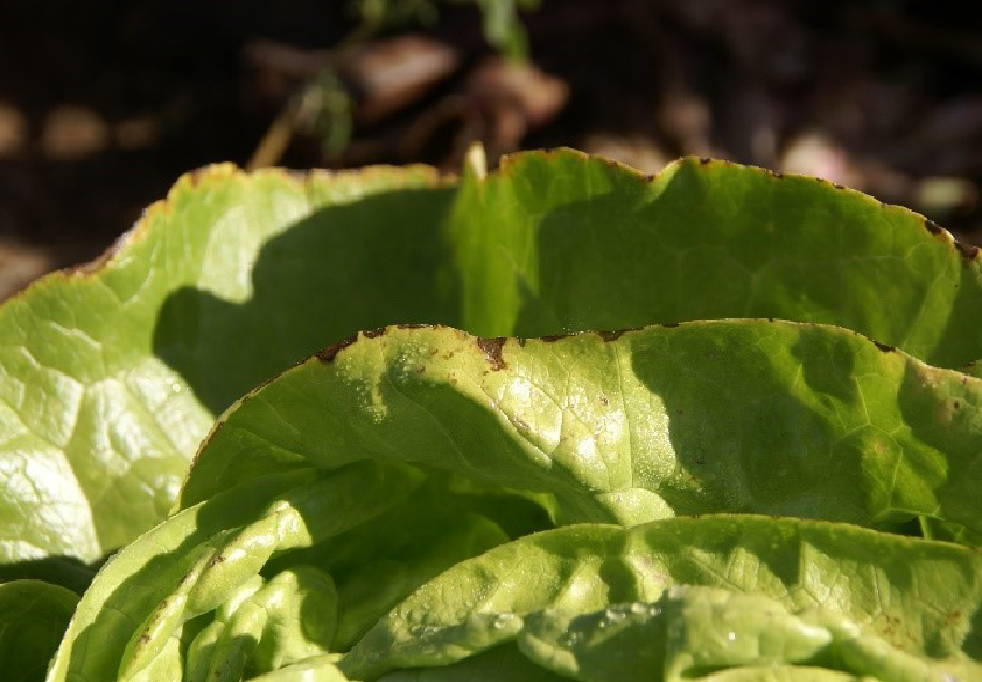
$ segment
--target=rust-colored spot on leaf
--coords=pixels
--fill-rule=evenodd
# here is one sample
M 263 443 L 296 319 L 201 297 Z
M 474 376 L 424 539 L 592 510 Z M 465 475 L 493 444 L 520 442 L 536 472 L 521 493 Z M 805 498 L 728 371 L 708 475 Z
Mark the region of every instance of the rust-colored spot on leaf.
M 712 159 L 704 157 L 703 157 L 699 159 L 699 163 L 702 165 L 707 165 L 711 163 Z
M 411 330 L 414 329 L 434 329 L 439 326 L 431 324 L 425 323 L 400 323 L 395 326 L 399 329 Z
M 565 335 L 548 335 L 539 337 L 541 341 L 548 342 L 553 342 L 561 340 L 567 337 Z
M 958 241 L 954 241 L 955 248 L 960 252 L 962 256 L 968 259 L 973 259 L 977 257 L 980 249 L 974 245 L 964 244 Z
M 604 396 L 600 396 L 599 399 L 601 403 L 605 406 L 609 406 L 609 400 L 608 398 Z
M 483 351 L 488 360 L 493 371 L 504 370 L 507 366 L 503 358 L 502 351 L 505 341 L 505 337 L 494 337 L 490 338 L 477 338 L 477 346 Z
M 873 342 L 878 349 L 882 352 L 889 353 L 898 351 L 896 347 L 885 344 L 879 342 L 874 340 Z
M 598 333 L 602 340 L 608 342 L 615 341 L 622 336 L 626 332 L 623 330 L 616 330 L 612 331 L 602 331 L 598 332 Z
M 380 327 L 372 330 L 366 330 L 362 332 L 363 336 L 368 339 L 372 339 L 384 335 L 387 331 L 387 327 Z
M 525 347 L 526 343 L 527 343 L 527 339 L 523 337 L 518 337 L 517 336 L 516 341 L 520 347 Z
M 318 359 L 326 363 L 333 362 L 338 353 L 354 343 L 357 339 L 357 334 L 353 334 L 323 349 L 315 354 Z
M 928 232 L 934 235 L 940 235 L 943 230 L 937 223 L 932 220 L 925 218 L 924 221 L 924 225 Z

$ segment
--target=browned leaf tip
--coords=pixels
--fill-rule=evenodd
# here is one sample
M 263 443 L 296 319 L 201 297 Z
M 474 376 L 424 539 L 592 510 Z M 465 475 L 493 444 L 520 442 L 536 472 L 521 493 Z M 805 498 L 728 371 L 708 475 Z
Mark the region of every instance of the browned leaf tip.
M 355 343 L 358 337 L 357 332 L 323 349 L 315 354 L 318 359 L 326 363 L 332 362 L 340 351 Z
M 967 259 L 975 259 L 979 253 L 979 248 L 973 245 L 968 244 L 964 244 L 958 241 L 955 241 L 954 246 L 961 254 L 961 255 Z
M 607 342 L 614 341 L 621 337 L 625 332 L 625 330 L 616 330 L 612 331 L 602 331 L 598 332 L 598 333 L 602 340 Z
M 505 341 L 505 337 L 494 337 L 490 338 L 477 338 L 477 346 L 483 351 L 488 360 L 493 371 L 504 370 L 507 366 L 503 358 L 502 351 Z

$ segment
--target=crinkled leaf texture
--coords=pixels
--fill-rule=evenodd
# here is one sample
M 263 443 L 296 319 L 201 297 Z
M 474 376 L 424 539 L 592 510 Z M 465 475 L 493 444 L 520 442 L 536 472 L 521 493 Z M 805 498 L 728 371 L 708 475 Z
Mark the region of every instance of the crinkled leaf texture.
M 982 533 L 977 499 L 982 380 L 932 366 L 840 327 L 766 320 L 721 320 L 544 339 L 486 339 L 447 327 L 388 327 L 333 346 L 248 394 L 224 415 L 200 451 L 181 497 L 182 510 L 112 558 L 84 597 L 55 662 L 51 679 L 160 679 L 164 673 L 202 681 L 220 673 L 238 681 L 315 659 L 357 680 L 394 679 L 480 679 L 481 671 L 514 670 L 519 679 L 756 679 L 846 679 L 867 676 L 886 681 L 982 675 L 982 555 L 972 548 L 891 534 L 919 516 Z M 299 585 L 298 573 L 318 587 L 281 594 L 281 584 Z
M 420 501 L 392 493 L 399 487 L 412 488 L 411 472 L 355 464 L 327 475 L 296 472 L 256 486 L 247 484 L 177 514 L 113 558 L 82 601 L 48 679 L 244 679 L 277 672 L 262 653 L 282 632 L 271 624 L 284 607 L 266 596 L 291 569 L 277 570 L 277 560 L 292 554 L 292 570 L 336 576 L 338 607 L 330 609 L 315 591 L 292 594 L 293 632 L 307 658 L 281 657 L 286 672 L 293 666 L 338 667 L 350 679 L 482 679 L 481 672 L 525 679 L 681 680 L 732 672 L 735 679 L 754 679 L 753 670 L 781 665 L 788 680 L 871 678 L 889 682 L 913 679 L 977 679 L 982 643 L 978 615 L 982 606 L 982 557 L 973 549 L 830 523 L 744 515 L 667 519 L 626 529 L 615 525 L 581 524 L 530 535 L 461 561 L 414 590 L 397 576 L 418 572 L 414 562 L 391 550 L 384 523 L 358 529 L 370 508 L 411 516 Z M 330 652 L 348 649 L 318 624 L 360 617 L 358 600 L 350 617 L 344 606 L 365 571 L 371 573 L 376 589 L 404 588 L 394 608 L 373 620 L 339 662 Z M 361 532 L 347 538 L 328 518 L 342 515 Z M 230 529 L 216 522 L 219 517 L 238 525 Z M 352 484 L 365 493 L 352 500 Z M 340 560 L 328 548 L 338 546 Z
M 939 366 L 956 368 L 982 357 L 982 326 L 976 321 L 982 293 L 980 261 L 941 230 L 913 213 L 816 180 L 786 177 L 725 163 L 682 160 L 650 180 L 622 166 L 568 151 L 516 155 L 487 177 L 468 175 L 457 185 L 419 167 L 293 177 L 278 171 L 245 175 L 221 165 L 184 178 L 103 261 L 85 270 L 48 276 L 0 309 L 0 562 L 30 562 L 61 554 L 92 562 L 160 520 L 174 499 L 191 455 L 217 415 L 246 391 L 312 352 L 355 331 L 400 322 L 443 323 L 481 334 L 531 336 L 725 317 L 770 317 L 842 325 Z
M 165 202 L 154 205 L 103 262 L 85 270 L 49 275 L 0 308 L 0 562 L 33 561 L 56 554 L 94 561 L 160 521 L 173 502 L 192 455 L 218 412 L 248 389 L 337 336 L 369 324 L 448 315 L 422 283 L 415 295 L 387 297 L 408 269 L 379 278 L 359 295 L 355 280 L 372 281 L 374 272 L 390 270 L 397 253 L 427 273 L 441 253 L 418 232 L 433 232 L 449 196 L 431 170 L 421 168 L 383 169 L 340 175 L 313 174 L 298 180 L 278 171 L 246 176 L 225 165 L 180 179 Z M 353 282 L 344 293 L 340 282 Z
M 617 333 L 584 333 L 557 339 L 485 339 L 447 328 L 387 328 L 326 350 L 245 397 L 224 417 L 205 443 L 180 497 L 184 506 L 204 500 L 236 483 L 301 465 L 329 469 L 365 459 L 410 463 L 465 476 L 486 485 L 549 494 L 556 520 L 638 523 L 666 516 L 733 511 L 846 521 L 872 527 L 893 528 L 918 516 L 932 517 L 982 533 L 982 516 L 975 491 L 982 489 L 982 380 L 927 365 L 899 351 L 889 351 L 855 333 L 837 327 L 776 321 L 733 320 L 696 322 Z
M 392 669 L 447 664 L 514 641 L 525 656 L 546 667 L 581 680 L 663 679 L 675 682 L 719 669 L 774 664 L 808 664 L 884 680 L 943 679 L 964 673 L 981 674 L 978 626 L 968 615 L 978 613 L 982 588 L 978 553 L 956 546 L 912 540 L 843 525 L 772 518 L 723 516 L 661 521 L 628 529 L 586 524 L 519 539 L 459 565 L 417 591 L 386 616 L 340 661 L 342 671 L 372 680 Z
M 184 179 L 99 266 L 49 277 L 0 309 L 0 556 L 4 576 L 47 575 L 65 585 L 86 581 L 85 567 L 158 522 L 175 501 L 174 514 L 108 559 L 81 600 L 48 674 L 50 680 L 555 680 L 968 680 L 980 677 L 982 615 L 979 561 L 982 411 L 981 269 L 977 255 L 919 216 L 822 182 L 720 163 L 682 160 L 652 179 L 603 160 L 561 151 L 513 156 L 493 175 L 470 171 L 456 184 L 424 168 L 378 169 L 334 175 L 243 174 L 221 166 Z

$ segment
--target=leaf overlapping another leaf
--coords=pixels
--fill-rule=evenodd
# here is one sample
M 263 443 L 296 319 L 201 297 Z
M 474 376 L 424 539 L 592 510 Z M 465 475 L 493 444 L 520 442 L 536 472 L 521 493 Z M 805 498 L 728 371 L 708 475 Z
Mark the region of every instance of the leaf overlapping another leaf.
M 948 236 L 904 209 L 883 206 L 868 197 L 805 178 L 775 178 L 762 171 L 717 162 L 681 161 L 651 181 L 626 168 L 566 151 L 520 155 L 504 162 L 501 171 L 481 179 L 467 175 L 455 190 L 421 167 L 295 178 L 273 172 L 245 176 L 220 166 L 179 182 L 166 203 L 156 205 L 104 263 L 85 274 L 49 276 L 0 309 L 0 409 L 3 561 L 24 561 L 62 554 L 93 561 L 159 521 L 176 493 L 187 462 L 213 418 L 244 392 L 315 350 L 356 331 L 399 322 L 444 323 L 487 335 L 539 335 L 724 317 L 775 317 L 845 326 L 937 365 L 957 368 L 982 356 L 982 327 L 974 322 L 982 290 L 979 262 L 961 255 Z
M 634 676 L 712 680 L 968 679 L 979 673 L 977 555 L 972 549 L 887 534 L 912 533 L 975 545 L 982 532 L 978 501 L 982 386 L 971 363 L 982 356 L 982 276 L 977 258 L 924 218 L 825 183 L 714 162 L 682 160 L 652 179 L 603 160 L 563 151 L 518 155 L 490 175 L 468 172 L 457 185 L 419 167 L 293 178 L 277 172 L 245 176 L 220 167 L 181 182 L 104 264 L 84 274 L 52 276 L 0 309 L 0 559 L 6 576 L 94 561 L 156 522 L 177 495 L 175 514 L 110 559 L 84 595 L 48 679 L 344 679 L 484 679 L 498 669 L 516 680 L 608 679 L 612 641 Z M 411 322 L 359 333 L 271 379 L 290 364 L 354 330 Z M 196 444 L 229 405 L 204 442 L 178 497 L 178 484 Z M 55 580 L 78 585 L 72 570 Z
M 356 227 L 374 242 L 371 225 L 391 224 L 385 208 L 376 214 L 371 196 L 386 191 L 378 201 L 404 217 L 415 217 L 422 226 L 437 219 L 443 203 L 435 174 L 425 169 L 384 170 L 296 179 L 278 171 L 245 176 L 224 165 L 179 180 L 166 201 L 152 207 L 101 266 L 82 272 L 54 273 L 0 307 L 0 562 L 29 561 L 62 554 L 93 562 L 162 520 L 177 493 L 190 459 L 217 412 L 254 385 L 324 345 L 324 336 L 347 334 L 354 327 L 414 318 L 412 308 L 398 295 L 387 306 L 379 304 L 388 290 L 379 278 L 374 299 L 352 300 L 346 312 L 335 303 L 333 315 L 309 316 L 318 310 L 296 299 L 309 297 L 310 275 L 285 286 L 270 300 L 267 291 L 255 291 L 255 269 L 271 267 L 295 274 L 326 265 L 331 240 L 320 242 L 320 256 L 309 251 L 312 230 L 342 241 Z M 359 264 L 367 270 L 387 263 L 384 251 L 365 252 Z M 304 250 L 316 259 L 298 267 L 292 260 Z M 306 242 L 282 249 L 270 244 L 276 237 L 291 243 Z M 343 270 L 333 274 L 341 281 L 349 274 Z M 239 352 L 227 352 L 232 338 Z M 411 241 L 412 229 L 402 232 Z
M 343 672 L 373 680 L 389 669 L 444 665 L 517 638 L 522 651 L 554 670 L 577 679 L 688 679 L 715 669 L 751 664 L 803 662 L 884 680 L 929 679 L 924 658 L 935 659 L 939 680 L 945 669 L 979 672 L 979 633 L 973 619 L 982 596 L 978 554 L 963 547 L 912 540 L 837 524 L 741 516 L 671 519 L 629 529 L 585 524 L 526 537 L 456 566 L 407 598 L 340 660 Z M 562 618 L 581 620 L 573 627 L 555 626 Z M 620 645 L 628 656 L 619 663 L 612 654 Z M 605 636 L 623 639 L 603 651 Z M 705 586 L 672 590 L 677 585 Z M 806 614 L 795 619 L 787 610 Z
M 718 549 L 693 550 L 700 532 L 680 519 L 675 544 L 663 537 L 649 546 L 663 558 L 639 560 L 652 577 L 688 565 L 678 577 L 646 589 L 641 568 L 601 567 L 606 548 L 579 548 L 577 537 L 593 537 L 587 522 L 649 523 L 661 519 L 727 511 L 818 518 L 896 529 L 920 514 L 978 531 L 976 467 L 982 383 L 953 371 L 937 369 L 840 328 L 785 322 L 731 320 L 648 328 L 616 334 L 586 333 L 550 340 L 482 339 L 451 328 L 390 327 L 327 350 L 247 395 L 222 418 L 199 454 L 180 500 L 186 508 L 106 566 L 101 583 L 112 592 L 89 591 L 59 655 L 56 671 L 87 670 L 90 677 L 120 671 L 126 680 L 152 665 L 180 665 L 183 629 L 215 609 L 229 609 L 240 590 L 298 564 L 327 572 L 338 586 L 338 629 L 350 635 L 322 645 L 324 653 L 353 650 L 341 665 L 354 678 L 374 679 L 388 670 L 453 663 L 516 637 L 532 607 L 494 606 L 479 580 L 515 585 L 513 598 L 547 598 L 552 568 L 538 566 L 534 520 L 519 529 L 514 577 L 467 573 L 465 560 L 509 539 L 477 501 L 491 493 L 500 507 L 536 504 L 558 525 L 575 524 L 544 556 L 578 556 L 586 563 L 555 583 L 574 596 L 535 607 L 566 606 L 581 614 L 613 603 L 656 600 L 668 584 L 708 584 L 741 593 L 760 591 L 764 566 L 785 586 L 818 574 L 822 586 L 806 585 L 790 607 L 824 604 L 845 569 L 860 560 L 909 568 L 921 552 L 964 552 L 957 563 L 964 585 L 942 575 L 946 561 L 927 561 L 921 578 L 889 577 L 890 582 L 920 586 L 883 598 L 915 632 L 940 630 L 913 617 L 913 599 L 975 598 L 975 551 L 837 526 L 812 526 L 741 516 L 707 524 L 706 543 L 723 542 L 734 557 L 750 554 L 757 559 L 718 558 Z M 969 634 L 974 602 L 944 608 L 956 633 L 938 640 L 919 635 L 912 656 L 950 657 Z M 440 635 L 428 618 L 460 612 L 453 600 L 473 593 L 485 607 Z M 386 622 L 416 612 L 406 646 L 427 654 L 403 661 Z M 172 566 L 170 579 L 154 578 L 138 598 L 113 586 L 144 583 L 151 556 Z M 129 642 L 125 652 L 78 658 L 90 638 Z M 848 606 L 838 592 L 829 603 L 851 623 L 862 623 L 869 603 Z M 803 554 L 796 540 L 802 527 L 838 548 Z M 734 561 L 751 577 L 746 585 L 713 576 Z M 111 614 L 119 608 L 142 627 L 124 637 Z M 351 662 L 382 655 L 395 657 L 389 667 Z M 359 576 L 389 592 L 374 602 Z M 262 504 L 247 512 L 235 509 L 262 492 Z M 257 624 L 250 649 L 263 648 L 263 625 Z M 835 636 L 840 649 L 851 626 L 841 625 Z M 241 674 L 253 665 L 244 655 L 235 663 Z M 452 531 L 455 519 L 467 519 L 463 535 Z M 414 589 L 447 568 L 449 572 L 413 594 Z M 217 638 L 212 657 L 230 655 Z M 494 551 L 474 561 L 498 565 Z M 866 581 L 887 579 L 853 567 Z M 785 589 L 771 586 L 764 593 L 786 598 Z
M 834 327 L 737 319 L 646 328 L 615 335 L 587 333 L 551 340 L 483 340 L 449 328 L 395 328 L 360 336 L 355 343 L 311 359 L 247 396 L 222 419 L 204 445 L 181 494 L 184 506 L 209 498 L 227 485 L 297 465 L 331 469 L 362 459 L 410 463 L 444 470 L 491 485 L 552 495 L 557 521 L 639 523 L 666 516 L 733 511 L 846 521 L 872 527 L 894 528 L 919 514 L 982 531 L 978 502 L 982 382 L 956 372 L 931 367 L 899 351 L 888 352 L 858 334 Z

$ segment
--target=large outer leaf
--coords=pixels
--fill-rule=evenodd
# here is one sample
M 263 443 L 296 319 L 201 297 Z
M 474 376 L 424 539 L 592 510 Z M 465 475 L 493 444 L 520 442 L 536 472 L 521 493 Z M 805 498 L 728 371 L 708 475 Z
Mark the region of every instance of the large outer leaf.
M 547 154 L 523 154 L 504 161 L 499 172 L 480 181 L 470 176 L 458 195 L 451 227 L 464 294 L 464 327 L 478 334 L 536 336 L 586 329 L 617 329 L 653 323 L 733 317 L 772 317 L 840 325 L 902 349 L 932 364 L 955 368 L 982 357 L 982 329 L 977 308 L 982 304 L 982 266 L 976 249 L 955 244 L 948 233 L 908 209 L 885 205 L 865 195 L 810 178 L 782 176 L 725 162 L 688 159 L 671 165 L 649 181 L 627 167 L 566 151 Z
M 92 561 L 158 522 L 171 504 L 187 468 L 188 460 L 218 411 L 256 383 L 353 328 L 390 321 L 445 318 L 450 307 L 438 294 L 432 265 L 441 254 L 428 238 L 448 198 L 430 169 L 413 168 L 334 175 L 313 174 L 300 181 L 277 171 L 246 176 L 224 165 L 181 179 L 164 202 L 153 206 L 105 262 L 89 270 L 51 275 L 0 308 L 0 561 L 31 560 L 50 554 L 68 554 Z M 336 289 L 349 278 L 372 282 L 372 287 L 348 287 L 344 297 Z M 418 265 L 419 275 L 405 278 L 410 269 L 396 262 Z M 393 216 L 398 216 L 401 230 L 393 235 Z
M 355 331 L 395 322 L 439 322 L 487 334 L 547 334 L 586 328 L 607 329 L 696 318 L 756 315 L 840 324 L 950 368 L 982 357 L 979 262 L 957 249 L 948 235 L 914 214 L 811 179 L 773 177 L 760 170 L 691 160 L 672 165 L 653 181 L 620 166 L 562 151 L 518 156 L 486 179 L 468 176 L 455 195 L 429 169 L 375 169 L 360 173 L 292 178 L 274 171 L 247 177 L 221 166 L 181 180 L 164 203 L 155 206 L 107 260 L 85 273 L 51 275 L 0 309 L 0 561 L 24 561 L 61 553 L 93 560 L 158 521 L 176 492 L 188 459 L 213 419 L 242 393 L 312 351 Z
M 766 321 L 717 321 L 648 328 L 619 334 L 588 333 L 552 340 L 482 339 L 448 328 L 387 328 L 312 358 L 248 396 L 225 416 L 204 446 L 181 494 L 184 506 L 210 498 L 230 484 L 302 465 L 328 469 L 363 459 L 421 464 L 498 486 L 550 493 L 556 497 L 560 521 L 642 522 L 665 516 L 731 511 L 830 519 L 886 528 L 921 514 L 982 531 L 979 499 L 982 381 L 952 371 L 933 368 L 898 351 L 887 351 L 855 333 L 833 327 Z

